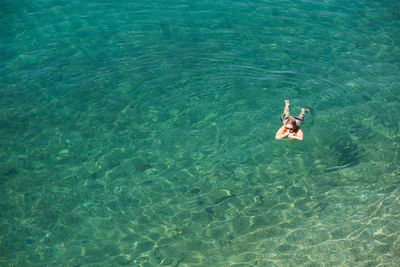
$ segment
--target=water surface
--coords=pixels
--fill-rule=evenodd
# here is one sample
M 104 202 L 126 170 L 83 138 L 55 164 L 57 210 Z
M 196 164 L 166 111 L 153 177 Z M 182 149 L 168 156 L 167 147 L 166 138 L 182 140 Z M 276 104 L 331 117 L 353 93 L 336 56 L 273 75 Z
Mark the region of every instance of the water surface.
M 398 266 L 400 262 L 399 189 L 400 4 L 396 1 L 167 1 L 5 1 L 1 6 L 0 63 L 0 265 L 9 266 L 320 266 Z M 302 128 L 305 134 L 304 142 L 274 140 L 275 133 L 281 124 L 279 117 L 283 111 L 284 99 L 291 99 L 291 112 L 296 115 L 302 107 L 313 108 Z

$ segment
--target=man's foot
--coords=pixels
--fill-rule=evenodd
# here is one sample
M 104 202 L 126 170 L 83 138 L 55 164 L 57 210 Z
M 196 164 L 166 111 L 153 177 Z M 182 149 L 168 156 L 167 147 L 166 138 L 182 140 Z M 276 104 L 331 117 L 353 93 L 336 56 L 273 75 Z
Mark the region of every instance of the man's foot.
M 290 106 L 290 101 L 289 100 L 285 100 L 285 104 L 286 106 Z
M 310 111 L 309 109 L 302 108 L 301 113 L 303 113 L 303 114 L 307 112 L 311 112 Z

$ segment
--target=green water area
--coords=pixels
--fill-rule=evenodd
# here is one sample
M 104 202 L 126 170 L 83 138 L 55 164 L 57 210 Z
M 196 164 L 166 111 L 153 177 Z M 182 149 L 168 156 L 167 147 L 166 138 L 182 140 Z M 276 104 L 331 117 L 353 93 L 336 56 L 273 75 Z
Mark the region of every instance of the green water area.
M 315 0 L 153 1 L 62 0 L 18 1 L 4 0 L 0 6 L 0 266 L 217 266 L 400 266 L 400 2 L 367 0 Z M 275 140 L 275 134 L 282 125 L 280 118 L 286 99 L 290 100 L 290 113 L 297 116 L 303 107 L 310 109 L 301 126 L 305 140 Z

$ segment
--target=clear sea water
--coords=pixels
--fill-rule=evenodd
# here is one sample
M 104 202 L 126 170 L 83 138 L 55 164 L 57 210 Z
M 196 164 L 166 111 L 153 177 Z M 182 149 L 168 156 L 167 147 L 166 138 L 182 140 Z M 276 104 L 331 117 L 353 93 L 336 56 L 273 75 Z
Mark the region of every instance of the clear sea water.
M 71 0 L 12 1 L 4 0 L 0 9 L 0 266 L 364 266 L 400 266 L 400 1 L 391 0 L 322 0 L 281 1 L 275 0 L 191 1 Z M 302 126 L 305 141 L 278 141 L 274 139 L 286 99 L 291 99 L 291 111 L 296 115 L 302 107 L 313 109 Z

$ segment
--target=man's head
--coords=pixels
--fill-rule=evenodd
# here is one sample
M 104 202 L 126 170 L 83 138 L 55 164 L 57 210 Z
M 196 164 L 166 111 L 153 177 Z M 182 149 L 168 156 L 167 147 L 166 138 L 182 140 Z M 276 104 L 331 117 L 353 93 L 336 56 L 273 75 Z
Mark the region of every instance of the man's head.
M 293 116 L 289 116 L 289 117 L 285 122 L 285 128 L 291 133 L 296 132 L 298 130 L 298 126 L 297 126 L 295 118 Z

